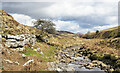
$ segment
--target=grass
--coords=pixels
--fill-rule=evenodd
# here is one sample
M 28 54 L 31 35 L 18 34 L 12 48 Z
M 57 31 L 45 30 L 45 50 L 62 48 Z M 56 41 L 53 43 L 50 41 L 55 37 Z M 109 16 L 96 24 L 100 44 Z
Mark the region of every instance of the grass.
M 57 48 L 56 46 L 47 45 L 46 43 L 41 42 L 37 42 L 34 48 L 35 49 L 40 48 L 40 49 L 43 53 L 45 55 L 40 54 L 40 50 L 39 52 L 37 51 L 38 52 L 35 51 L 31 48 L 26 48 L 26 51 L 22 53 L 29 56 L 36 56 L 41 59 L 45 61 L 53 61 L 55 60 L 49 57 L 53 57 L 55 54 L 54 50 L 55 52 Z
M 40 54 L 40 53 L 33 50 L 31 49 L 33 48 L 26 48 L 27 51 L 22 53 L 28 56 L 36 56 L 41 59 L 45 61 L 49 61 L 48 60 L 45 55 Z
M 89 37 L 93 36 L 93 38 L 104 38 L 102 39 L 114 38 L 119 37 L 119 35 L 120 31 L 118 31 L 120 27 L 120 26 L 116 26 L 118 27 L 115 27 L 108 29 L 100 31 L 99 32 L 97 35 L 96 32 L 89 33 L 84 35 L 84 36 L 88 35 L 86 36 Z

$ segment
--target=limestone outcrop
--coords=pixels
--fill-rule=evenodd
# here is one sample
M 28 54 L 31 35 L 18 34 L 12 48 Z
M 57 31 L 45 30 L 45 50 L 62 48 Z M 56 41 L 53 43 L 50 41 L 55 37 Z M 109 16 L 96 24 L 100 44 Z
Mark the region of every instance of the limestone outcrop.
M 9 48 L 17 48 L 15 49 L 20 48 L 24 48 L 22 47 L 26 44 L 31 44 L 33 47 L 35 45 L 36 37 L 35 35 L 29 34 L 13 35 L 7 35 L 9 34 L 5 35 L 1 35 L 3 36 L 1 37 L 5 39 L 5 46 Z M 23 50 L 25 49 L 21 49 L 19 50 Z

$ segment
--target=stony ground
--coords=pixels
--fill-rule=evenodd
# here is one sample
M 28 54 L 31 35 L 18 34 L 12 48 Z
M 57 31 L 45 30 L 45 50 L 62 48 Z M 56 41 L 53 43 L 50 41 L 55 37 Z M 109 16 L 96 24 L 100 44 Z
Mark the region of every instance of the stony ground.
M 6 45 L 5 46 L 3 41 L 3 46 L 4 47 L 3 50 L 2 54 L 3 56 L 3 70 L 15 70 L 19 68 L 19 70 L 48 70 L 48 66 L 47 63 L 49 62 L 53 62 L 57 63 L 63 61 L 61 62 L 67 63 L 71 62 L 72 59 L 70 58 L 66 58 L 60 57 L 61 55 L 62 49 L 63 51 L 65 47 L 69 47 L 73 46 L 73 48 L 69 48 L 71 49 L 67 51 L 69 52 L 73 52 L 71 53 L 78 52 L 78 53 L 74 55 L 74 57 L 77 56 L 89 55 L 90 53 L 94 53 L 95 55 L 99 55 L 94 59 L 99 60 L 98 58 L 101 58 L 101 55 L 99 54 L 110 54 L 116 56 L 114 57 L 118 57 L 118 53 L 119 49 L 112 48 L 111 46 L 104 45 L 100 46 L 101 42 L 105 42 L 105 39 L 86 39 L 74 37 L 69 36 L 71 37 L 67 38 L 69 37 L 62 37 L 58 36 L 58 37 L 47 38 L 48 42 L 49 40 L 50 45 L 47 44 L 44 41 L 44 43 L 39 41 L 38 40 L 34 46 L 33 46 L 29 44 L 24 45 L 25 50 L 23 50 L 23 52 L 17 50 L 17 51 L 11 48 L 8 48 Z M 26 66 L 22 66 L 28 61 L 29 61 L 30 59 L 31 62 L 27 65 L 27 68 Z M 79 52 L 80 50 L 80 46 L 84 49 L 81 49 L 81 50 L 84 54 L 81 55 Z M 56 55 L 56 51 L 58 53 L 57 56 L 57 57 L 53 55 Z M 92 56 L 87 56 L 90 57 L 94 58 L 94 56 L 91 55 Z M 50 41 L 54 38 L 55 39 L 54 41 Z M 79 48 L 74 46 L 78 45 L 79 47 Z M 58 58 L 64 58 L 59 60 L 58 59 Z M 32 60 L 33 58 L 34 62 L 32 62 L 31 59 Z M 57 42 L 58 42 L 59 43 L 55 43 Z M 51 46 L 52 45 L 53 45 L 55 46 Z M 57 44 L 60 43 L 59 44 L 59 45 Z M 59 46 L 57 46 L 55 45 L 57 45 Z M 63 53 L 65 53 L 64 51 Z M 65 55 L 67 55 L 66 53 Z M 77 48 L 79 49 L 76 49 Z M 38 66 L 40 67 L 37 67 Z

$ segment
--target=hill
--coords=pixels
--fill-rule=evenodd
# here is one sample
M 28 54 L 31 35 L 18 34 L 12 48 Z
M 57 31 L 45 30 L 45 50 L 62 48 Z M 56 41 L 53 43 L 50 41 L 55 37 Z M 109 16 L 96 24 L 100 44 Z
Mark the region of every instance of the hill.
M 120 35 L 120 26 L 116 26 L 118 27 L 115 27 L 103 30 L 97 32 L 89 33 L 86 34 L 82 37 L 87 38 L 102 38 L 102 39 L 115 38 L 120 37 L 119 33 Z
M 118 35 L 116 34 L 120 34 L 116 31 L 118 31 L 117 27 L 100 31 L 96 34 L 96 32 L 92 33 L 84 34 L 86 35 L 79 34 L 75 34 L 67 31 L 58 31 L 58 33 L 56 34 L 50 34 L 46 32 L 41 32 L 41 30 L 36 28 L 23 25 L 16 21 L 13 17 L 3 10 L 0 10 L 1 15 L 0 16 L 1 22 L 0 20 L 1 26 L 1 34 L 0 36 L 2 36 L 1 43 L 2 46 L 0 48 L 2 48 L 2 58 L 3 58 L 2 62 L 3 64 L 1 69 L 4 71 L 44 71 L 48 71 L 49 66 L 48 65 L 47 66 L 48 62 L 61 63 L 66 61 L 68 62 L 72 61 L 76 61 L 77 60 L 73 60 L 71 58 L 65 51 L 64 53 L 64 49 L 69 48 L 68 51 L 69 52 L 74 53 L 77 45 L 78 46 L 80 47 L 77 47 L 77 51 L 75 55 L 72 55 L 72 57 L 78 55 L 76 56 L 81 55 L 81 51 L 83 56 L 90 58 L 92 62 L 92 60 L 97 60 L 101 61 L 106 64 L 101 64 L 103 65 L 107 64 L 112 66 L 110 67 L 114 68 L 111 70 L 120 70 L 119 65 L 120 67 L 120 56 L 118 52 L 120 51 L 120 47 L 119 42 L 120 44 L 120 39 Z M 59 58 L 63 55 L 59 55 L 57 54 L 63 53 L 66 55 L 60 59 Z M 84 38 L 80 38 L 80 37 L 83 37 Z M 79 35 L 81 36 L 79 37 L 78 37 Z M 74 47 L 72 48 L 69 47 Z
M 41 31 L 33 27 L 28 27 L 30 26 L 23 25 L 18 22 L 10 15 L 3 10 L 0 10 L 1 15 L 0 16 L 1 22 L 2 32 L 1 33 L 5 34 L 9 34 L 13 35 L 18 34 L 36 34 L 41 32 Z M 36 31 L 37 31 L 37 32 L 36 33 Z
M 74 45 L 79 44 L 78 41 L 80 41 L 74 38 L 75 37 L 67 36 L 69 37 L 58 35 L 53 34 L 49 34 L 46 32 L 41 32 L 41 30 L 33 27 L 31 27 L 21 24 L 14 19 L 13 17 L 3 10 L 0 10 L 1 15 L 0 16 L 1 30 L 0 32 L 2 37 L 1 42 L 2 40 L 1 46 L 2 44 L 2 51 L 3 63 L 2 70 L 7 71 L 13 71 L 17 70 L 22 71 L 26 70 L 31 71 L 38 70 L 36 71 L 43 70 L 41 71 L 47 70 L 47 68 L 46 63 L 48 62 L 55 61 L 55 58 L 53 56 L 55 55 L 55 51 L 61 48 L 62 46 L 63 48 Z M 30 59 L 34 59 L 34 64 L 33 62 L 31 67 L 31 65 L 23 66 L 27 61 L 32 60 Z

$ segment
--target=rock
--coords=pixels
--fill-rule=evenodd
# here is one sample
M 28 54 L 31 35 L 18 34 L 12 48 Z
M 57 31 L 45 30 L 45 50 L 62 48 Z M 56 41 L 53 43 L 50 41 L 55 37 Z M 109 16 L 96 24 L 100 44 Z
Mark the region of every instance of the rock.
M 15 64 L 18 65 L 19 65 L 19 62 L 15 61 Z
M 8 24 L 7 26 L 5 23 L 4 28 L 8 28 Z
M 94 64 L 98 64 L 99 65 L 103 62 L 100 61 L 94 60 L 91 62 Z
M 81 63 L 79 63 L 79 65 L 84 65 Z
M 6 42 L 5 45 L 6 46 L 9 48 L 12 47 L 17 47 L 17 44 L 13 42 Z
M 82 54 L 77 54 L 77 56 L 82 57 Z
M 64 63 L 67 62 L 63 59 L 61 59 L 60 62 Z
M 9 60 L 5 60 L 6 63 L 12 64 L 13 62 Z
M 66 54 L 65 55 L 66 57 L 71 59 L 70 55 Z
M 56 68 L 56 71 L 64 71 L 62 69 L 58 68 Z
M 37 48 L 38 51 L 41 51 L 40 48 Z
M 7 42 L 16 42 L 14 43 L 18 42 L 14 39 L 8 39 Z
M 79 61 L 79 59 L 75 58 L 74 61 Z
M 41 50 L 40 54 L 44 55 L 44 54 Z
M 33 49 L 34 49 L 34 47 L 30 47 Z
M 35 49 L 33 50 L 37 52 L 37 49 Z
M 114 70 L 113 68 L 108 71 L 112 72 L 114 71 Z
M 85 56 L 84 59 L 87 59 L 89 57 Z
M 22 54 L 22 58 L 25 58 L 27 56 L 24 54 Z
M 47 63 L 47 65 L 53 67 L 48 69 L 52 71 L 56 71 L 61 72 L 62 71 L 64 73 L 65 71 L 65 73 L 69 71 L 75 71 L 74 67 L 72 67 L 67 64 L 63 63 L 58 63 L 51 62 Z
M 24 52 L 25 50 L 25 48 L 16 48 L 16 50 L 20 52 Z
M 100 64 L 100 65 L 102 69 L 107 69 L 107 65 L 103 63 Z
M 88 63 L 88 67 L 90 65 L 92 67 L 96 66 L 92 63 Z
M 92 62 L 92 63 L 97 64 L 99 67 L 100 69 L 100 67 L 105 70 L 105 69 L 109 69 L 110 67 L 111 66 L 107 65 L 100 61 L 95 60 L 93 61 Z
M 70 58 L 67 58 L 66 62 L 69 63 L 71 63 L 72 62 Z
M 23 28 L 21 26 L 17 26 L 18 29 Z
M 22 47 L 26 44 L 25 43 L 21 41 L 17 41 L 17 43 L 16 41 L 17 47 Z
M 11 35 L 6 35 L 6 38 L 9 39 L 13 39 L 17 38 L 17 36 Z
M 6 49 L 7 53 L 10 53 L 8 54 L 12 53 L 10 50 Z M 5 48 L 4 47 L 4 49 L 5 49 Z
M 9 48 L 15 48 L 22 47 L 26 44 L 29 43 L 27 44 L 35 45 L 36 39 L 35 35 L 24 34 L 20 35 L 10 35 L 6 34 L 8 35 L 2 35 L 4 36 L 2 37 L 6 39 L 5 46 L 7 46 Z
M 88 69 L 92 69 L 94 68 L 89 65 L 85 67 Z
M 65 66 L 66 70 L 64 70 L 68 72 L 69 71 L 70 72 L 71 70 L 71 73 L 74 73 L 75 69 L 73 68 L 75 67 L 67 66 L 67 69 Z
M 34 60 L 32 59 L 28 61 L 22 66 L 26 66 L 26 65 L 34 62 Z

